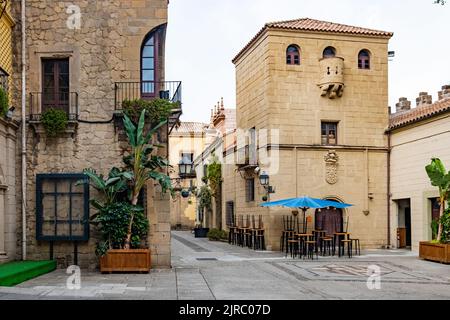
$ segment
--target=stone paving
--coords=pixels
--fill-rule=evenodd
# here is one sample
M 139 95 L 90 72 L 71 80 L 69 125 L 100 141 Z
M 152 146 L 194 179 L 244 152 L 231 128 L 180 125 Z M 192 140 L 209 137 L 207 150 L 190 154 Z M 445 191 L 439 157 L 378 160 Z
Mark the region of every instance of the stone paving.
M 162 270 L 154 270 L 149 274 L 102 274 L 95 272 L 81 271 L 81 290 L 70 290 L 65 286 L 68 276 L 64 270 L 59 270 L 21 284 L 13 288 L 0 287 L 0 299 L 131 299 L 135 300 L 150 299 L 160 300 L 259 299 L 298 299 L 302 300 L 323 299 L 450 299 L 450 266 L 420 260 L 415 253 L 401 250 L 365 250 L 362 255 L 351 258 L 321 257 L 317 260 L 304 260 L 287 258 L 280 252 L 260 252 L 234 246 L 221 242 L 211 242 L 206 239 L 195 239 L 190 232 L 174 231 L 172 239 L 172 269 Z M 367 286 L 368 266 L 379 266 L 381 274 L 381 289 L 369 290 Z

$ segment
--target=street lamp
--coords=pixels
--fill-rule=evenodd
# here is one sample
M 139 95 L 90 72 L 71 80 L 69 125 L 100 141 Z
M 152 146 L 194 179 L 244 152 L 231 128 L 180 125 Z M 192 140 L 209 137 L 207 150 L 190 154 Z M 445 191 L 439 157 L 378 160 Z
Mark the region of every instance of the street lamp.
M 260 184 L 265 187 L 269 185 L 269 175 L 265 172 L 264 172 L 259 176 Z
M 275 191 L 273 187 L 269 185 L 270 181 L 270 177 L 269 176 L 266 172 L 262 172 L 259 177 L 260 183 L 264 188 L 266 190 L 267 194 L 263 199 L 265 199 L 264 201 L 268 200 L 270 195 L 270 194 L 275 193 Z
M 191 174 L 193 169 L 193 164 L 191 163 L 187 163 L 183 161 L 181 161 L 178 166 L 179 166 L 179 172 L 180 176 L 186 176 Z

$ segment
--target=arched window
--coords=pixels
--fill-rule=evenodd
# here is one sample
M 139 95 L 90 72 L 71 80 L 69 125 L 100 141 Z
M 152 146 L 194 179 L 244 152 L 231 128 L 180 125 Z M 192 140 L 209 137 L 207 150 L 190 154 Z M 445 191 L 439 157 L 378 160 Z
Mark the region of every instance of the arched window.
M 154 95 L 155 91 L 155 86 L 154 82 L 156 78 L 156 67 L 155 60 L 157 56 L 155 33 L 151 33 L 144 41 L 141 54 L 141 70 L 142 92 L 143 95 Z
M 359 52 L 358 59 L 358 68 L 361 69 L 370 69 L 370 54 L 368 50 L 362 50 Z
M 328 47 L 326 47 L 323 52 L 323 58 L 331 58 L 336 56 L 336 52 L 335 48 L 334 48 L 330 46 Z
M 299 48 L 295 45 L 291 45 L 287 48 L 286 55 L 286 63 L 289 65 L 299 65 L 300 63 L 300 53 Z

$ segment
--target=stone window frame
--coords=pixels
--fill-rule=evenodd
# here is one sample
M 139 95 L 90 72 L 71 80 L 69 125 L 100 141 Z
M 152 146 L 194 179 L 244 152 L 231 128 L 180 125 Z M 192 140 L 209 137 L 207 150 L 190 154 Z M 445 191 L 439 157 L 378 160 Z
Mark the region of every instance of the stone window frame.
M 49 59 L 69 59 L 69 81 L 70 91 L 80 93 L 80 75 L 81 63 L 79 49 L 76 47 L 68 45 L 61 45 L 59 46 L 43 46 L 31 47 L 29 50 L 29 69 L 31 70 L 29 73 L 29 93 L 38 92 L 42 92 L 43 84 L 43 71 L 42 60 Z M 38 110 L 34 110 L 34 113 L 42 113 L 42 104 L 40 104 Z
M 291 66 L 297 65 L 301 65 L 301 51 L 300 46 L 299 46 L 296 44 L 290 44 L 286 49 L 286 65 L 293 65 Z M 296 54 L 294 53 L 290 53 L 289 50 L 290 48 L 294 48 L 297 50 Z M 298 61 L 295 60 L 297 59 Z
M 361 70 L 371 70 L 371 64 L 372 56 L 371 51 L 365 48 L 364 48 L 360 50 L 359 49 L 357 60 L 358 58 L 358 69 Z M 366 59 L 361 59 L 361 54 L 363 53 L 367 53 L 367 57 L 364 58 Z M 363 66 L 363 61 L 365 62 Z
M 337 52 L 338 52 L 335 46 L 327 45 L 322 51 L 322 58 L 332 58 L 337 57 Z M 332 55 L 330 54 L 325 55 L 325 51 L 329 49 L 332 49 L 333 50 L 333 54 Z
M 255 200 L 255 178 L 249 178 L 245 179 L 245 199 L 247 203 L 256 201 Z
M 339 137 L 339 122 L 341 121 L 325 120 L 321 120 L 320 132 L 321 144 L 321 145 L 328 146 L 336 146 L 338 145 L 340 140 Z M 326 143 L 323 142 L 324 136 L 323 134 L 324 124 L 327 129 L 329 127 L 327 126 L 334 125 L 335 127 L 335 143 L 331 144 L 330 143 L 329 138 L 329 134 L 327 134 L 325 135 L 326 139 Z

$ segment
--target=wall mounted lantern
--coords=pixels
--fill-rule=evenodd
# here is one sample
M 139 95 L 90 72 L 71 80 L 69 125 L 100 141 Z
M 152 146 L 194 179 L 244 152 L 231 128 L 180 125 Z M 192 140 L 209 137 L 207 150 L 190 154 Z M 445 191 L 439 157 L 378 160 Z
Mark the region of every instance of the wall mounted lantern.
M 275 189 L 271 186 L 270 185 L 270 179 L 269 175 L 265 172 L 262 172 L 259 177 L 260 183 L 263 186 L 267 193 L 269 195 L 273 193 L 275 193 Z

